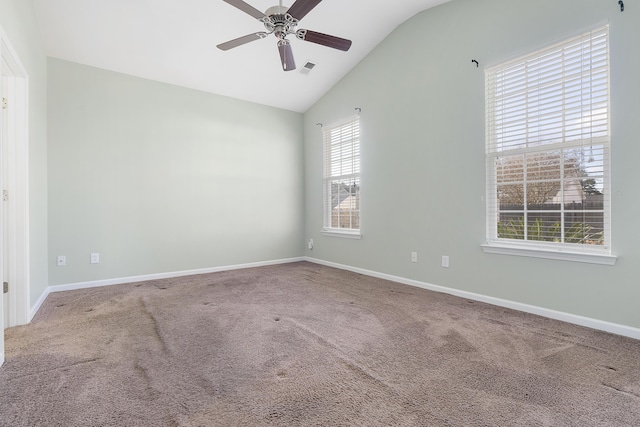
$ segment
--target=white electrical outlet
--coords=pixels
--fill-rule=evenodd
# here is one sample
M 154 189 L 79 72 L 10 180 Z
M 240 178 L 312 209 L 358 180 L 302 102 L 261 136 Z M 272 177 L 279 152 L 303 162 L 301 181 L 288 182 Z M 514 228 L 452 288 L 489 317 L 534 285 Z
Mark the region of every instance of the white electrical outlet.
M 443 255 L 442 258 L 442 267 L 447 268 L 449 268 L 449 256 Z
M 66 264 L 66 256 L 58 256 L 57 259 L 57 266 L 65 266 Z
M 411 252 L 411 262 L 416 263 L 417 263 L 418 259 L 418 255 L 417 252 Z
M 307 243 L 308 243 L 308 249 L 311 250 L 313 249 L 314 245 L 314 240 L 311 238 L 310 238 Z
M 93 264 L 97 264 L 100 262 L 100 258 L 99 253 L 91 253 L 90 258 L 90 263 Z

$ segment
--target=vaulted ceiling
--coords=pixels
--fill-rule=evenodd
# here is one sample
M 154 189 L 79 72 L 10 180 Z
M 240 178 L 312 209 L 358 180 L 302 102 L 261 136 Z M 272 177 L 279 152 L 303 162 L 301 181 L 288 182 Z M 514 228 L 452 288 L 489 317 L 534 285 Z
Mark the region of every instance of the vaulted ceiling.
M 323 0 L 302 19 L 298 27 L 353 40 L 352 48 L 346 52 L 289 37 L 297 67 L 294 71 L 283 72 L 277 47 L 277 39 L 272 35 L 226 51 L 219 50 L 216 45 L 248 34 L 264 31 L 263 23 L 222 0 L 34 0 L 46 54 L 53 57 L 127 74 L 303 113 L 355 66 L 388 35 L 397 27 L 415 14 L 450 0 L 397 0 L 384 2 L 375 0 Z M 278 4 L 278 0 L 245 0 L 248 4 L 262 12 Z M 308 74 L 301 71 L 307 61 L 317 64 Z M 295 0 L 283 0 L 283 7 L 290 7 Z

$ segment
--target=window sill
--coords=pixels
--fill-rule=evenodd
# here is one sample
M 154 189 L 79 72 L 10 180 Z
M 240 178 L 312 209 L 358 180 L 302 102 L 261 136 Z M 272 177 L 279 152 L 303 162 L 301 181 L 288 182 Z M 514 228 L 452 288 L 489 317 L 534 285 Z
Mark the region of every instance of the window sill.
M 534 248 L 530 246 L 526 247 L 522 246 L 497 243 L 488 243 L 481 245 L 484 252 L 486 253 L 519 256 L 558 260 L 578 262 L 605 265 L 615 265 L 617 258 L 616 256 L 598 253 L 582 253 L 561 249 Z
M 336 237 L 354 239 L 361 239 L 362 237 L 359 230 L 354 231 L 350 230 L 349 231 L 338 229 L 324 229 L 322 232 L 323 235 L 331 237 Z

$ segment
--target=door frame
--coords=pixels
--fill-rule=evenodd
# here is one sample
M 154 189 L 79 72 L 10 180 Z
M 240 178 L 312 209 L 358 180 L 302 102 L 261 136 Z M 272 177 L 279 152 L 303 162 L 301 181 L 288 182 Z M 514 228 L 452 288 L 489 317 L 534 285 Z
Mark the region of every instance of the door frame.
M 6 168 L 6 173 L 0 174 L 7 178 L 0 187 L 0 200 L 2 196 L 2 190 L 7 190 L 8 194 L 7 207 L 7 228 L 7 248 L 3 248 L 8 254 L 7 266 L 8 270 L 7 278 L 10 286 L 9 299 L 9 325 L 4 325 L 4 310 L 0 307 L 0 366 L 4 360 L 4 327 L 26 324 L 30 321 L 29 232 L 29 127 L 28 123 L 29 111 L 28 75 L 2 27 L 0 25 L 0 73 L 7 82 L 6 92 L 1 95 L 8 100 L 7 115 L 7 123 L 0 123 L 7 131 L 0 134 L 6 134 L 7 138 L 0 140 L 0 144 L 6 145 L 6 159 L 2 159 L 0 167 Z

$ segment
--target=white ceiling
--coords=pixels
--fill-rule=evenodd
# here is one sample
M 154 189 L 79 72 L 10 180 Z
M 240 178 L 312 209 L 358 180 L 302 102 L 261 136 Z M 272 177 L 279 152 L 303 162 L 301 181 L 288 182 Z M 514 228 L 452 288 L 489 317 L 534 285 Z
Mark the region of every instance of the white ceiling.
M 399 25 L 419 12 L 450 0 L 324 0 L 303 18 L 298 27 L 346 38 L 354 41 L 351 50 L 344 52 L 289 37 L 298 70 L 287 72 L 282 71 L 275 37 L 271 36 L 227 51 L 219 50 L 216 45 L 234 38 L 264 30 L 262 23 L 221 0 L 34 0 L 46 54 L 53 57 L 127 74 L 303 113 L 310 107 Z M 248 4 L 263 12 L 270 7 L 278 4 L 278 0 L 245 0 Z M 318 64 L 308 75 L 299 72 L 307 60 Z M 283 0 L 283 6 L 291 6 L 294 0 Z

